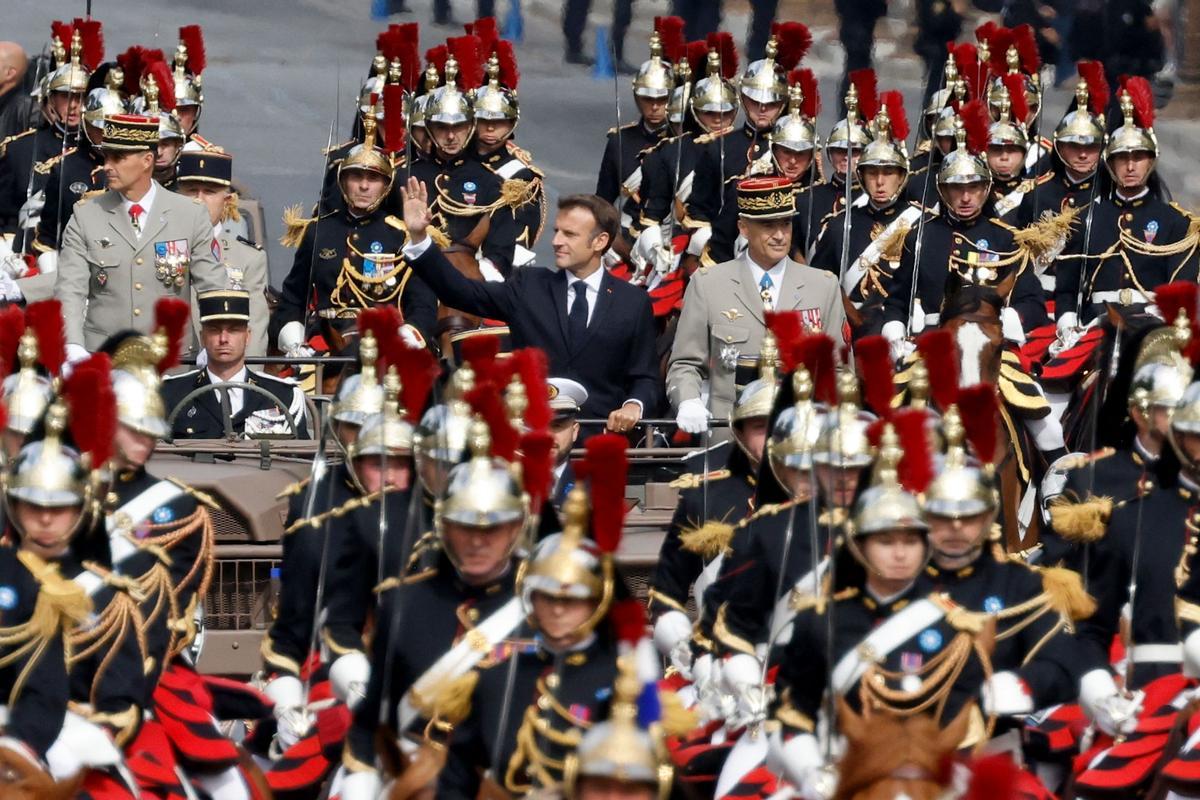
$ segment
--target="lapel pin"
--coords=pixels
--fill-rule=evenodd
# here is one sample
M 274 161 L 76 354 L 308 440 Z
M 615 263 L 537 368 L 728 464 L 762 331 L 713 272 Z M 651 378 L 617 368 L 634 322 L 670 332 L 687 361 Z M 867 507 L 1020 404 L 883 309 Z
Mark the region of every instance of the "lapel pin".
M 725 317 L 730 321 L 734 321 L 744 316 L 735 308 L 731 308 L 727 310 L 720 313 Z

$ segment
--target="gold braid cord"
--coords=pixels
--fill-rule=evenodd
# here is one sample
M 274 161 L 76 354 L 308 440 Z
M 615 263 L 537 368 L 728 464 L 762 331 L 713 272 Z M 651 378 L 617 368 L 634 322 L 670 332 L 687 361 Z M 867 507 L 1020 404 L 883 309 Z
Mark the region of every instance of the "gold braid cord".
M 987 286 L 994 286 L 1006 279 L 1009 273 L 1003 271 L 1009 268 L 1018 275 L 1026 266 L 1030 258 L 1028 251 L 1019 247 L 1014 251 L 971 250 L 966 259 L 952 253 L 949 258 L 949 269 L 970 283 Z M 978 260 L 971 262 L 969 256 L 975 254 L 977 258 L 981 253 L 997 257 L 993 260 L 987 261 Z M 956 241 L 963 241 L 971 247 L 975 245 L 956 234 Z M 992 276 L 983 276 L 979 273 L 985 270 L 990 271 Z
M 199 535 L 201 539 L 199 551 L 189 570 L 177 585 L 171 585 L 169 572 L 163 570 L 168 587 L 171 614 L 169 620 L 171 639 L 168 654 L 175 656 L 189 645 L 197 632 L 191 615 L 198 603 L 206 594 L 213 574 L 215 534 L 208 509 L 199 504 L 194 512 L 181 520 L 160 524 L 152 524 L 147 527 L 148 535 L 139 542 L 140 547 L 158 547 L 169 556 L 173 548 L 190 536 Z M 141 586 L 148 596 L 153 596 L 150 588 L 161 588 L 160 584 L 145 585 Z
M 1200 230 L 1194 230 L 1190 225 L 1188 234 L 1177 242 L 1160 245 L 1151 244 L 1135 236 L 1123 223 L 1119 223 L 1119 233 L 1117 241 L 1107 249 L 1097 254 L 1076 254 L 1059 256 L 1063 259 L 1078 259 L 1083 261 L 1085 265 L 1092 260 L 1097 264 L 1088 277 L 1087 286 L 1093 286 L 1100 270 L 1110 258 L 1119 258 L 1124 266 L 1125 273 L 1138 291 L 1149 296 L 1153 293 L 1139 281 L 1135 270 L 1129 258 L 1129 252 L 1149 257 L 1166 257 L 1182 255 L 1178 265 L 1172 272 L 1170 280 L 1175 280 L 1179 272 L 1200 247 Z
M 517 746 L 509 760 L 504 779 L 505 788 L 518 795 L 523 795 L 534 789 L 533 784 L 521 780 L 520 776 L 531 774 L 541 789 L 552 789 L 562 784 L 565 760 L 552 758 L 539 747 L 538 739 L 543 738 L 567 751 L 573 750 L 582 738 L 583 732 L 591 727 L 590 721 L 577 718 L 556 700 L 548 688 L 545 677 L 540 677 L 537 682 L 538 701 L 526 708 L 516 738 Z M 544 701 L 555 714 L 567 721 L 571 727 L 565 731 L 556 730 L 549 720 L 542 717 L 540 704 Z
M 78 626 L 71 631 L 68 638 L 73 650 L 68 663 L 70 669 L 98 654 L 103 654 L 93 679 L 89 701 L 94 707 L 97 702 L 96 692 L 113 661 L 117 656 L 124 638 L 131 635 L 136 638 L 143 666 L 149 650 L 144 629 L 145 625 L 137 602 L 143 598 L 138 583 L 132 579 L 109 572 L 95 564 L 85 564 L 85 568 L 103 578 L 107 584 L 117 590 L 103 610 L 86 623 Z
M 10 707 L 17 701 L 31 672 L 43 656 L 48 645 L 55 637 L 62 636 L 68 664 L 70 660 L 70 641 L 66 633 L 72 626 L 83 622 L 91 612 L 90 597 L 76 584 L 61 577 L 57 565 L 46 563 L 31 553 L 18 551 L 18 558 L 39 584 L 39 591 L 33 612 L 28 620 L 18 625 L 0 628 L 0 650 L 7 651 L 0 658 L 0 668 L 8 668 L 24 659 L 24 664 L 10 692 L 7 702 Z
M 375 254 L 365 255 L 350 247 L 354 254 L 373 261 L 385 269 L 381 273 L 370 276 L 355 268 L 349 257 L 343 258 L 343 263 L 330 298 L 331 307 L 356 310 L 399 300 L 412 274 L 412 270 L 400 255 Z

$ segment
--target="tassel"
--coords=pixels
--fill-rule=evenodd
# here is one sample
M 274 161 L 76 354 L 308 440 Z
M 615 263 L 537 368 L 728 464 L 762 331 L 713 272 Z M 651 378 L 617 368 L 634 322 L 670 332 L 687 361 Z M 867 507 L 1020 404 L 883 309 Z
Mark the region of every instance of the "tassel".
M 1049 214 L 1014 234 L 1015 243 L 1035 258 L 1041 258 L 1049 254 L 1054 254 L 1069 237 L 1082 209 L 1066 207 L 1058 214 Z
M 282 219 L 286 231 L 280 238 L 280 242 L 284 247 L 295 248 L 299 246 L 309 224 L 315 221 L 316 217 L 304 217 L 302 211 L 302 205 L 298 204 L 285 207 Z
M 1097 541 L 1104 536 L 1114 503 L 1111 497 L 1100 496 L 1077 502 L 1073 502 L 1061 497 L 1048 503 L 1052 528 L 1066 540 L 1079 544 L 1089 544 Z
M 700 556 L 707 562 L 722 552 L 729 546 L 735 529 L 733 525 L 715 520 L 710 520 L 696 528 L 686 529 L 680 532 L 680 540 L 682 549 Z
M 1095 612 L 1097 605 L 1095 599 L 1088 594 L 1084 588 L 1079 574 L 1066 568 L 1056 567 L 1039 570 L 1042 579 L 1043 591 L 1048 595 L 1052 606 L 1062 614 L 1074 621 L 1086 620 Z

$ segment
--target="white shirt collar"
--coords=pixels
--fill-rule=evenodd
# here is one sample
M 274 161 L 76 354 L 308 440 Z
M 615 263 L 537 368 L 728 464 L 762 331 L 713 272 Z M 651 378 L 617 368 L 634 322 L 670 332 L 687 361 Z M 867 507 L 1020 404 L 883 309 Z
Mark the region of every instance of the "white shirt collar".
M 1149 193 L 1149 186 L 1144 186 L 1138 193 L 1132 196 L 1127 196 L 1123 194 L 1117 189 L 1115 192 L 1118 198 L 1125 202 L 1132 202 L 1148 195 Z
M 245 382 L 247 379 L 247 369 L 244 365 L 237 374 L 228 380 L 224 380 L 215 375 L 211 370 L 206 367 L 206 372 L 210 383 L 215 384 L 227 382 Z
M 787 258 L 782 258 L 778 262 L 768 269 L 764 269 L 752 258 L 747 250 L 743 257 L 749 265 L 755 278 L 756 286 L 761 280 L 764 273 L 769 274 L 775 287 L 779 286 L 786 268 Z
M 221 235 L 223 231 L 223 223 L 220 221 L 213 225 L 213 238 L 218 239 Z
M 143 210 L 143 218 L 148 218 L 151 209 L 156 195 L 157 182 L 152 179 L 148 190 L 144 196 L 136 202 Z M 130 213 L 130 210 L 135 203 L 123 196 L 123 207 L 127 217 Z
M 599 268 L 586 278 L 582 279 L 569 272 L 567 274 L 567 284 L 569 289 L 576 283 L 582 281 L 588 288 L 592 292 L 598 293 L 604 272 L 603 268 Z

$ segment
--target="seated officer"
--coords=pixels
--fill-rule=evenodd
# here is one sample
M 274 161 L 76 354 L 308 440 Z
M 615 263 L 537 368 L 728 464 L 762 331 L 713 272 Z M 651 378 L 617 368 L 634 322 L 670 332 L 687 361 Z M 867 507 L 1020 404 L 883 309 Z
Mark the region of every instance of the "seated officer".
M 177 410 L 172 425 L 173 438 L 224 438 L 226 433 L 225 417 L 228 413 L 230 431 L 240 437 L 286 436 L 292 433 L 287 417 L 292 419 L 295 438 L 308 438 L 307 411 L 303 392 L 298 385 L 248 370 L 245 363 L 246 350 L 251 336 L 249 295 L 246 291 L 218 290 L 199 294 L 198 301 L 201 330 L 200 340 L 207 362 L 204 367 L 166 378 L 161 388 L 168 415 Z M 262 393 L 238 387 L 201 393 L 187 399 L 197 388 L 224 383 L 248 384 L 261 388 L 279 400 L 279 406 Z M 186 408 L 176 408 L 186 400 Z M 280 406 L 287 409 L 286 417 Z
M 553 453 L 555 458 L 553 491 L 550 497 L 554 508 L 559 511 L 576 482 L 575 474 L 570 457 L 571 451 L 577 442 L 580 431 L 578 417 L 582 405 L 586 403 L 588 396 L 587 389 L 577 382 L 566 378 L 550 378 L 547 382 L 551 408 L 554 415 L 550 425 L 550 431 L 553 436 Z

